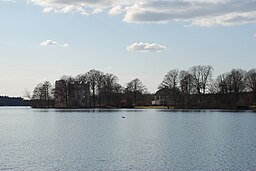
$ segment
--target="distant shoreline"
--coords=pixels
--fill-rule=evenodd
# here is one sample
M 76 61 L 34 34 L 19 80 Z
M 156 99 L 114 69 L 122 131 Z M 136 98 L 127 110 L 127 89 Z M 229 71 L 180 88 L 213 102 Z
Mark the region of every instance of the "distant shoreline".
M 43 107 L 37 106 L 33 106 L 30 100 L 24 100 L 24 99 L 20 97 L 16 97 L 0 96 L 0 107 L 22 107 L 22 106 L 26 107 L 30 106 L 31 108 L 46 109 L 154 109 L 173 110 L 235 110 L 240 111 L 247 110 L 256 111 L 256 106 L 236 106 L 236 108 L 210 108 L 206 106 L 201 108 L 195 106 L 195 107 L 186 108 L 185 106 L 184 108 L 172 106 L 156 105 L 151 105 L 128 107 L 119 107 L 105 106 L 93 108 L 94 107 L 82 108 L 77 108 L 73 107 L 69 108 L 57 108 L 53 106 Z
M 154 110 L 158 110 L 175 111 L 202 111 L 207 110 L 228 111 L 252 111 L 256 112 L 256 106 L 247 106 L 240 108 L 235 109 L 231 108 L 179 108 L 164 106 L 141 106 L 121 108 L 106 108 L 102 107 L 94 108 L 64 108 L 46 107 L 33 107 L 28 105 L 20 106 L 14 106 L 8 105 L 10 106 L 0 106 L 0 108 L 3 107 L 31 107 L 31 109 L 49 109 L 66 110 L 126 110 L 124 109 L 131 110 L 141 110 L 146 109 L 150 110 L 150 109 Z

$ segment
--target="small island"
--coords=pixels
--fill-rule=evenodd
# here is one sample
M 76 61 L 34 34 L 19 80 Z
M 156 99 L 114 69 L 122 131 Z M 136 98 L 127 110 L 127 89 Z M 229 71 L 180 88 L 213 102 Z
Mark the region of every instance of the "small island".
M 240 69 L 233 69 L 226 73 L 220 75 L 214 79 L 212 78 L 214 67 L 207 65 L 198 65 L 185 70 L 172 69 L 164 76 L 163 80 L 160 84 L 156 93 L 149 93 L 145 85 L 137 78 L 127 83 L 125 87 L 119 84 L 117 75 L 106 73 L 93 69 L 84 74 L 80 74 L 74 77 L 70 76 L 63 76 L 55 82 L 54 86 L 48 81 L 38 84 L 35 88 L 32 95 L 26 92 L 26 96 L 30 101 L 30 105 L 35 108 L 131 108 L 182 109 L 235 109 L 246 110 L 251 109 L 255 110 L 256 102 L 256 69 L 252 69 L 248 71 Z

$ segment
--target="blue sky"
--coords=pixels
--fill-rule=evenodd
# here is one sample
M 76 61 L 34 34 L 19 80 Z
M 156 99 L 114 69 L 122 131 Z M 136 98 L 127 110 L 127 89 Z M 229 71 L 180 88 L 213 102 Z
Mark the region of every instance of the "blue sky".
M 248 70 L 256 67 L 255 57 L 256 51 L 256 0 L 250 0 L 140 0 L 100 0 L 94 1 L 86 0 L 0 0 L 0 95 L 23 96 L 25 88 L 32 91 L 36 84 L 45 80 L 54 81 L 64 75 L 75 75 L 86 72 L 92 69 L 96 69 L 117 75 L 121 84 L 123 85 L 135 78 L 139 78 L 151 92 L 156 91 L 164 76 L 170 69 L 188 69 L 195 65 L 212 65 L 214 69 L 214 77 L 221 73 L 227 72 L 233 68 L 240 68 Z

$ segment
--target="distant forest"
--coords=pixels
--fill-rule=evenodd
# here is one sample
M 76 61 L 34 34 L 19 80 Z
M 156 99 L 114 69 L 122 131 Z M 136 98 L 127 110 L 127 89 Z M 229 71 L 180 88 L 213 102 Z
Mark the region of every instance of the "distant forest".
M 157 103 L 160 105 L 170 106 L 176 108 L 220 108 L 235 109 L 241 106 L 256 106 L 256 69 L 251 69 L 248 71 L 240 69 L 234 69 L 220 75 L 216 78 L 212 78 L 214 68 L 209 65 L 197 65 L 185 70 L 172 69 L 164 75 L 161 83 L 159 83 L 158 90 L 155 94 L 149 94 L 146 87 L 139 78 L 133 79 L 124 86 L 118 83 L 118 78 L 115 74 L 107 73 L 93 69 L 83 74 L 80 74 L 76 76 L 63 76 L 58 80 L 62 80 L 68 84 L 77 83 L 89 84 L 90 98 L 90 107 L 124 107 L 147 106 L 152 105 L 152 101 L 164 99 L 164 102 Z M 51 104 L 54 108 L 55 90 L 55 86 L 48 81 L 37 84 L 32 94 L 27 91 L 25 96 L 33 101 L 50 101 L 53 103 L 44 103 L 47 104 Z
M 12 97 L 4 96 L 0 96 L 0 106 L 28 106 L 28 103 L 27 102 L 22 99 L 24 98 L 18 97 Z

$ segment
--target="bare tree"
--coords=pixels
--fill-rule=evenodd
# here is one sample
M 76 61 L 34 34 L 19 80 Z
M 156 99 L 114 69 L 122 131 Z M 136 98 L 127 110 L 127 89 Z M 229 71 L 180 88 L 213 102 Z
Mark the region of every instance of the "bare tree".
M 103 72 L 93 69 L 91 70 L 85 74 L 86 78 L 89 82 L 91 90 L 92 90 L 93 100 L 93 106 L 95 109 L 96 105 L 96 94 L 98 93 L 99 97 L 100 95 L 100 90 L 102 85 L 103 79 L 103 74 L 104 76 Z M 100 102 L 100 99 L 99 100 Z
M 43 99 L 42 92 L 42 88 L 43 86 L 42 85 L 44 84 L 40 83 L 38 84 L 36 84 L 38 85 L 34 88 L 32 98 L 34 100 L 42 100 Z
M 48 101 L 49 100 L 53 98 L 52 94 L 53 96 L 53 89 L 51 83 L 49 81 L 45 81 L 43 84 L 43 87 L 44 99 Z
M 218 95 L 217 97 L 219 102 L 219 106 L 228 106 L 230 108 L 234 107 L 234 103 L 233 102 L 235 101 L 233 96 L 232 93 L 232 82 L 231 80 L 230 73 L 225 73 L 218 76 L 215 81 L 217 87 L 216 87 Z
M 179 77 L 178 78 L 179 72 L 179 70 L 178 69 L 174 69 L 172 70 L 171 70 L 165 75 L 163 80 L 159 87 L 159 89 L 164 88 L 174 89 L 175 90 L 177 86 Z
M 104 84 L 105 79 L 104 81 L 105 76 L 103 72 L 100 71 L 99 70 L 95 76 L 96 76 L 97 93 L 98 97 L 98 105 L 100 108 L 102 104 L 101 99 L 102 101 L 102 95 L 103 91 L 102 93 L 103 89 L 102 91 Z
M 74 77 L 70 76 L 63 75 L 62 77 L 61 75 L 60 81 L 59 79 L 56 83 L 55 89 L 56 87 L 55 93 L 55 97 L 60 97 L 65 99 L 65 107 L 70 107 L 69 100 L 69 90 L 70 84 L 72 84 L 77 80 Z
M 245 90 L 246 87 L 245 76 L 246 71 L 239 69 L 234 69 L 228 74 L 227 78 L 229 82 L 230 84 L 231 82 L 230 89 L 230 90 L 234 92 L 237 95 Z
M 169 96 L 172 96 L 174 103 L 174 104 L 172 105 L 177 106 L 178 97 L 179 93 L 179 90 L 177 86 L 179 82 L 179 71 L 178 69 L 174 69 L 172 70 L 171 70 L 165 75 L 163 80 L 159 87 L 157 88 L 160 89 L 165 89 L 166 92 L 168 92 Z
M 208 65 L 209 66 L 199 65 L 197 66 L 193 66 L 193 67 L 189 69 L 189 73 L 192 75 L 193 81 L 193 85 L 198 95 L 199 100 L 201 108 L 204 108 L 204 94 L 209 93 L 209 84 L 211 80 L 213 69 L 213 67 Z
M 118 104 L 120 100 L 120 95 L 122 92 L 122 87 L 118 82 L 118 77 L 113 74 L 110 74 L 108 73 L 104 75 L 104 80 L 102 88 L 102 93 L 104 94 L 105 102 L 106 100 L 106 105 L 113 105 L 118 106 Z
M 253 92 L 254 96 L 254 101 L 255 99 L 254 103 L 256 103 L 256 69 L 252 69 L 246 73 L 246 81 L 248 89 Z
M 229 85 L 228 84 L 227 75 L 229 74 L 225 73 L 227 74 L 222 74 L 217 77 L 216 82 L 218 86 L 218 88 L 217 92 L 224 94 L 228 93 L 229 88 L 228 87 Z
M 222 74 L 217 77 L 216 81 L 218 85 L 218 92 L 222 94 L 223 95 L 221 100 L 229 105 L 229 107 L 235 107 L 239 104 L 238 103 L 240 96 L 240 94 L 245 91 L 246 86 L 245 73 L 247 73 L 243 70 L 239 69 L 232 69 L 230 72 Z
M 98 99 L 97 101 L 97 105 L 100 107 L 105 105 L 104 102 L 107 105 L 110 105 L 110 101 L 114 98 L 112 98 L 114 91 L 119 91 L 120 93 L 122 87 L 117 83 L 118 79 L 117 76 L 116 76 L 112 74 L 104 74 L 103 72 L 93 69 L 88 72 L 84 74 L 79 74 L 81 75 L 76 76 L 76 81 L 84 83 L 88 83 L 90 86 L 91 91 L 92 93 L 93 107 L 96 107 L 96 99 Z
M 180 70 L 179 76 L 180 84 L 179 82 L 181 94 L 180 92 L 179 96 L 179 105 L 185 107 L 183 106 L 190 107 L 193 101 L 190 95 L 195 93 L 195 90 L 193 82 L 193 77 L 188 71 L 184 70 L 182 70 L 181 72 Z
M 64 75 L 62 76 L 61 76 L 60 80 L 63 80 L 68 83 L 74 83 L 75 82 L 75 78 L 71 76 Z
M 193 81 L 193 77 L 188 71 L 182 70 L 179 75 L 180 75 L 179 80 L 180 78 L 180 88 L 182 93 L 187 94 L 192 94 L 194 89 L 193 85 L 194 85 Z
M 27 89 L 26 90 L 25 88 L 23 97 L 26 99 L 31 100 L 32 98 L 31 92 Z
M 48 81 L 43 82 L 45 83 L 39 83 L 35 88 L 33 92 L 32 99 L 34 100 L 38 100 L 41 106 L 48 107 L 49 107 L 49 100 L 53 98 L 53 91 L 51 83 Z
M 142 94 L 147 92 L 147 89 L 146 88 L 141 81 L 137 78 L 128 83 L 127 84 L 125 91 L 128 93 L 132 93 L 133 95 L 133 101 L 134 103 L 132 104 L 136 106 L 137 104 L 137 99 L 139 94 Z
M 86 75 L 87 74 L 80 74 L 76 76 L 75 79 L 77 82 L 81 84 L 82 83 L 89 83 L 89 81 Z
M 213 67 L 208 65 L 209 66 L 205 66 L 199 65 L 197 66 L 193 66 L 193 67 L 189 69 L 189 71 L 193 78 L 193 82 L 194 86 L 197 91 L 197 94 L 205 94 L 207 92 L 208 84 L 211 79 L 213 70 Z

